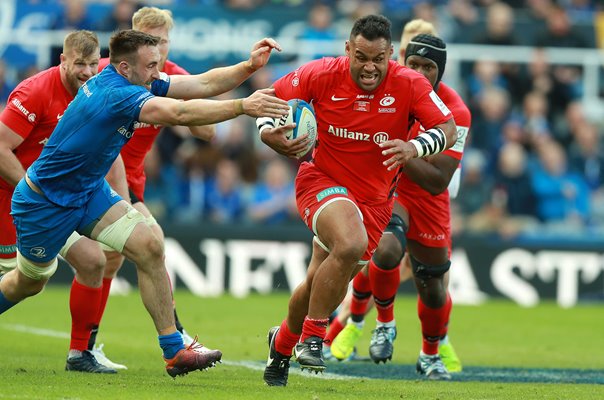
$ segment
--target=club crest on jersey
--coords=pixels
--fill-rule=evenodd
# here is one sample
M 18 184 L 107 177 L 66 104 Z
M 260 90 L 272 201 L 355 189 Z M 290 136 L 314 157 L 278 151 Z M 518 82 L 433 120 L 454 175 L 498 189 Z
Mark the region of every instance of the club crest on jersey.
M 395 98 L 391 96 L 387 95 L 385 97 L 381 99 L 379 103 L 380 103 L 381 106 L 387 107 L 391 105 L 395 102 Z

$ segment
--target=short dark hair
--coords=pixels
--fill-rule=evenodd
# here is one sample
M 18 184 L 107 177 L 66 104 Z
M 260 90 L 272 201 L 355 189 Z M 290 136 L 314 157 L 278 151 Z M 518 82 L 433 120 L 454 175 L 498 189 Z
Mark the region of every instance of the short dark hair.
M 370 41 L 373 41 L 380 38 L 386 39 L 388 43 L 391 43 L 391 23 L 389 19 L 382 15 L 368 15 L 356 20 L 350 34 L 350 40 L 354 40 L 359 35 Z
M 146 46 L 157 46 L 160 39 L 157 37 L 143 32 L 129 29 L 117 32 L 111 36 L 109 43 L 110 61 L 113 64 L 117 64 L 125 59 L 133 64 L 134 58 L 139 48 Z

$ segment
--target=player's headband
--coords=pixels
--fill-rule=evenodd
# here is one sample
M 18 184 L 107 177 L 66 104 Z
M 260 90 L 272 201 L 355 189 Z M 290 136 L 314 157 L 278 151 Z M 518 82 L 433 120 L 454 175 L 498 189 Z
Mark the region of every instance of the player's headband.
M 435 62 L 438 68 L 438 74 L 435 86 L 436 87 L 442 78 L 445 69 L 446 61 L 446 44 L 441 39 L 431 35 L 425 34 L 420 34 L 411 39 L 406 48 L 405 53 L 405 62 L 409 56 L 415 55 L 430 59 Z

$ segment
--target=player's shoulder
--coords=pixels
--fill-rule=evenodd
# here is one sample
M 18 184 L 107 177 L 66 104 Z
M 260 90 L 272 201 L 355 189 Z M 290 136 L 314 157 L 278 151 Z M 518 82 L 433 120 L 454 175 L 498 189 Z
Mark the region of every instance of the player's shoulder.
M 108 58 L 101 58 L 99 61 L 98 68 L 98 72 L 100 72 L 110 63 L 110 59 Z
M 189 75 L 189 72 L 185 69 L 174 62 L 169 60 L 166 60 L 164 67 L 162 72 L 164 72 L 169 75 Z
M 437 93 L 440 98 L 447 106 L 451 110 L 454 115 L 456 122 L 461 122 L 462 118 L 471 119 L 471 114 L 469 109 L 459 94 L 452 88 L 441 81 L 438 88 Z
M 50 87 L 54 86 L 55 82 L 60 82 L 60 73 L 59 66 L 54 66 L 38 73 L 24 80 L 18 84 L 15 90 L 42 89 L 45 94 Z
M 312 73 L 312 76 L 317 77 L 331 77 L 348 73 L 349 69 L 349 62 L 348 57 L 340 56 L 342 57 L 325 57 L 311 61 L 305 64 L 300 68 Z

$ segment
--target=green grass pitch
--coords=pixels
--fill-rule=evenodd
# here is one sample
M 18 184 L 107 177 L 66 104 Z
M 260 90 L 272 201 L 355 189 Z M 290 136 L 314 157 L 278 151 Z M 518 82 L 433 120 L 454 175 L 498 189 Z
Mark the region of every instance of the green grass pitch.
M 453 382 L 428 382 L 417 377 L 413 371 L 421 341 L 414 297 L 397 299 L 396 316 L 399 335 L 396 341 L 393 362 L 386 365 L 363 362 L 329 364 L 326 375 L 320 376 L 299 373 L 298 367 L 293 362 L 288 388 L 265 387 L 262 378 L 262 367 L 267 354 L 266 333 L 269 327 L 280 322 L 287 309 L 288 293 L 265 296 L 255 295 L 242 299 L 229 297 L 199 298 L 183 291 L 176 291 L 177 309 L 185 327 L 192 334 L 198 333 L 203 344 L 223 350 L 224 362 L 211 370 L 193 373 L 173 380 L 165 372 L 154 328 L 137 294 L 110 297 L 99 337 L 110 359 L 128 365 L 129 369 L 109 376 L 65 372 L 64 367 L 69 341 L 68 288 L 54 286 L 17 306 L 0 317 L 0 399 L 284 399 L 307 400 L 350 399 L 482 399 L 604 399 L 604 305 L 600 303 L 563 309 L 552 303 L 543 303 L 538 307 L 526 309 L 506 301 L 492 301 L 480 306 L 454 306 L 449 335 L 464 364 L 464 372 L 454 375 Z M 366 355 L 374 314 L 370 314 L 359 348 L 361 355 Z

